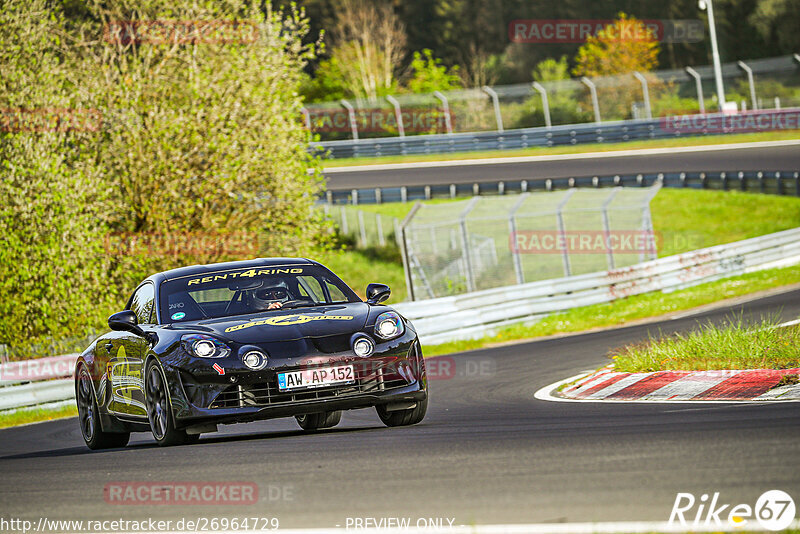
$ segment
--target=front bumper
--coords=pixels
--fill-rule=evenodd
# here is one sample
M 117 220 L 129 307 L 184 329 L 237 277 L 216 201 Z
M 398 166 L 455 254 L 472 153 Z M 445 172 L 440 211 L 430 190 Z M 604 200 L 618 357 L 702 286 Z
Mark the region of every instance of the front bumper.
M 276 360 L 265 370 L 256 372 L 243 368 L 227 368 L 225 376 L 212 376 L 204 372 L 190 372 L 191 366 L 176 367 L 165 365 L 170 391 L 176 426 L 180 428 L 194 425 L 243 422 L 338 410 L 364 408 L 381 404 L 414 403 L 427 399 L 427 381 L 423 358 L 415 335 L 410 335 L 385 346 L 368 358 L 358 358 L 352 352 L 309 357 L 302 362 Z M 279 373 L 303 369 L 328 367 L 353 364 L 356 380 L 346 384 L 288 391 L 280 391 L 276 380 Z

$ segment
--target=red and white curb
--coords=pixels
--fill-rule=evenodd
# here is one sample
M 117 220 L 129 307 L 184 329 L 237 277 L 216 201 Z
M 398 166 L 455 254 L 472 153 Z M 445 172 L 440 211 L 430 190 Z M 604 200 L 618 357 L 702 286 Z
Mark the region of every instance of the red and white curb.
M 800 375 L 800 368 L 780 370 L 765 369 L 747 370 L 691 371 L 664 371 L 645 373 L 614 372 L 609 366 L 596 371 L 589 371 L 545 387 L 536 392 L 536 398 L 542 400 L 571 401 L 635 401 L 668 402 L 727 401 L 800 401 L 800 383 L 775 387 L 785 375 Z

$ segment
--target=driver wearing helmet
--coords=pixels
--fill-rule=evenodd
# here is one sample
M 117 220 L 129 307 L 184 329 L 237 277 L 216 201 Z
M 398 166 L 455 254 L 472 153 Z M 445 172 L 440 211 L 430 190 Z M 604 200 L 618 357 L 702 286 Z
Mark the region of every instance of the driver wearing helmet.
M 255 290 L 253 294 L 253 304 L 255 309 L 259 311 L 279 309 L 289 300 L 288 288 L 284 282 L 271 285 Z

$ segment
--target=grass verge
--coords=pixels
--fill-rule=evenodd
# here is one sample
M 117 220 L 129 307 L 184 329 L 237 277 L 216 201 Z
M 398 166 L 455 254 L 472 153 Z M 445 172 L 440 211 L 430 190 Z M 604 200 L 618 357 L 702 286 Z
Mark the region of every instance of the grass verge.
M 61 406 L 54 408 L 38 408 L 22 409 L 9 413 L 0 413 L 0 428 L 12 427 L 30 423 L 45 421 L 77 416 L 77 408 L 73 405 Z
M 676 334 L 623 347 L 611 353 L 615 370 L 623 372 L 649 372 L 667 370 L 769 369 L 792 369 L 800 366 L 800 330 L 797 326 L 778 328 L 776 319 L 746 325 L 740 318 L 718 326 L 709 324 L 696 331 L 685 334 Z
M 500 344 L 530 340 L 540 337 L 566 333 L 575 333 L 603 327 L 620 326 L 632 321 L 656 317 L 673 312 L 685 310 L 727 299 L 800 282 L 800 265 L 790 267 L 766 270 L 703 284 L 670 293 L 656 292 L 632 296 L 612 302 L 577 308 L 561 313 L 551 315 L 531 325 L 520 324 L 503 328 L 494 335 L 472 340 L 464 340 L 435 345 L 423 345 L 423 351 L 427 357 L 494 346 Z
M 587 144 L 551 147 L 535 147 L 523 149 L 467 152 L 443 154 L 347 158 L 324 160 L 323 166 L 327 168 L 364 165 L 420 162 L 462 160 L 527 156 L 540 156 L 594 152 L 605 152 L 619 150 L 627 150 L 692 146 L 798 139 L 800 132 L 794 130 L 728 135 L 721 135 L 675 138 L 671 139 L 634 141 L 614 143 L 591 143 Z

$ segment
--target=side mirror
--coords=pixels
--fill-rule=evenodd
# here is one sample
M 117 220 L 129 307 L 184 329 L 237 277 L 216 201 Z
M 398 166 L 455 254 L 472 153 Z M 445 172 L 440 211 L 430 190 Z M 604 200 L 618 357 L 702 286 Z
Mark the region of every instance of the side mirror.
M 378 304 L 388 299 L 391 293 L 391 289 L 388 285 L 375 283 L 372 283 L 367 286 L 366 293 L 368 304 Z
M 111 329 L 117 331 L 127 331 L 143 337 L 145 334 L 141 327 L 138 326 L 136 316 L 134 312 L 130 310 L 126 310 L 124 311 L 118 312 L 112 315 L 108 319 L 108 324 Z

